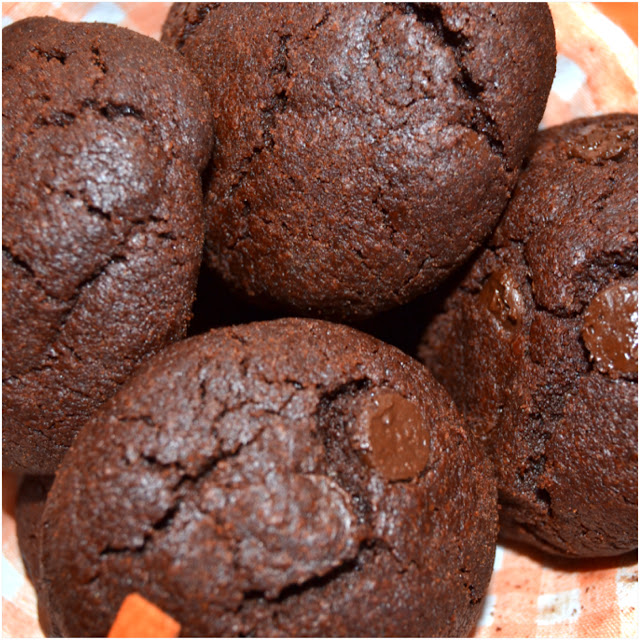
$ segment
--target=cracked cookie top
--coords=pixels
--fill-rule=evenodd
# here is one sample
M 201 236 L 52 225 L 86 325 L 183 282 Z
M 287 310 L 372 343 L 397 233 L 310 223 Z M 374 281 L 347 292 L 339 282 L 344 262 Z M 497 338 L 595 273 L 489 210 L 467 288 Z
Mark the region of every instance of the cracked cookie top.
M 66 23 L 50 18 L 29 18 L 3 29 L 3 466 L 32 473 L 52 473 L 84 420 L 110 395 L 144 357 L 184 334 L 189 317 L 201 251 L 203 230 L 200 176 L 210 153 L 212 130 L 205 114 L 210 104 L 198 81 L 175 52 L 145 36 L 111 25 Z
M 546 4 L 373 3 L 369 4 L 267 3 L 258 4 L 180 3 L 173 6 L 164 26 L 163 40 L 179 49 L 210 92 L 217 145 L 206 199 L 206 254 L 208 261 L 237 292 L 255 302 L 300 314 L 339 319 L 362 318 L 403 303 L 434 287 L 471 254 L 492 230 L 512 188 L 523 153 L 542 116 L 555 70 L 554 27 Z
M 502 533 L 557 554 L 575 556 L 615 555 L 637 547 L 637 415 L 638 336 L 637 277 L 638 245 L 638 123 L 636 114 L 612 114 L 575 121 L 538 133 L 506 213 L 488 245 L 444 302 L 444 308 L 426 329 L 420 356 L 451 393 L 471 429 L 483 438 L 498 467 Z
M 488 464 L 465 434 L 452 402 L 423 366 L 396 349 L 358 331 L 321 321 L 286 319 L 215 330 L 171 346 L 151 360 L 99 410 L 78 437 L 57 475 L 44 513 L 43 569 L 53 621 L 68 635 L 105 635 L 125 595 L 134 590 L 178 620 L 185 636 L 418 636 L 466 635 L 475 623 L 491 572 L 497 524 L 495 486 Z

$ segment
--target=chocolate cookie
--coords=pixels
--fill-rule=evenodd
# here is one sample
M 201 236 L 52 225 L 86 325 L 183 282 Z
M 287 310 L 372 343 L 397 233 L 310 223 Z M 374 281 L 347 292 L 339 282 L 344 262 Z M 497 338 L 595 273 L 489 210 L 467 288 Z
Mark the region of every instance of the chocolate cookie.
M 524 152 L 542 117 L 555 69 L 554 27 L 546 4 L 443 4 L 179 3 L 173 6 L 163 29 L 163 40 L 181 51 L 210 92 L 217 145 L 206 200 L 206 258 L 226 282 L 255 302 L 301 314 L 343 319 L 361 318 L 406 302 L 438 284 L 479 246 L 495 225 L 512 188 Z
M 465 413 L 469 427 L 483 439 L 498 468 L 502 531 L 505 537 L 526 541 L 552 553 L 574 556 L 601 556 L 619 554 L 637 547 L 637 420 L 637 241 L 638 140 L 636 115 L 617 114 L 576 121 L 539 133 L 505 216 L 492 239 L 425 333 L 421 356 Z
M 40 572 L 39 564 L 40 548 L 40 523 L 45 501 L 53 481 L 54 476 L 25 476 L 21 483 L 16 502 L 16 510 L 15 515 L 17 530 L 17 537 L 27 576 L 34 583 L 39 580 Z
M 183 335 L 188 323 L 202 247 L 203 230 L 200 176 L 210 152 L 212 130 L 207 120 L 208 98 L 179 55 L 148 37 L 112 25 L 66 23 L 50 18 L 31 18 L 13 24 L 3 30 L 3 467 L 35 473 L 53 473 L 76 433 L 93 411 L 116 390 L 143 358 Z
M 389 346 L 353 329 L 320 321 L 285 319 L 215 330 L 174 345 L 152 359 L 95 414 L 66 456 L 51 490 L 43 519 L 43 568 L 55 622 L 69 636 L 105 635 L 124 597 L 134 590 L 180 622 L 183 636 L 417 636 L 459 636 L 469 633 L 478 617 L 491 572 L 497 528 L 495 483 L 487 461 L 465 432 L 451 400 L 421 364 Z
M 22 482 L 17 496 L 15 514 L 17 534 L 17 538 L 27 576 L 32 583 L 38 595 L 38 616 L 41 627 L 46 637 L 60 637 L 59 633 L 52 625 L 45 599 L 41 577 L 40 561 L 41 539 L 41 520 L 47 496 L 53 481 L 53 476 L 25 476 Z

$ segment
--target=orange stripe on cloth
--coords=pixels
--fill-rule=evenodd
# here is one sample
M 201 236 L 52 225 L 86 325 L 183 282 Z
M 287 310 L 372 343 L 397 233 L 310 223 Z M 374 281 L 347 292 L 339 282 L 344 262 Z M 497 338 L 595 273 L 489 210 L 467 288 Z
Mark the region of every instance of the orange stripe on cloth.
M 476 637 L 529 637 L 535 629 L 533 622 L 536 618 L 538 597 L 543 568 L 533 559 L 525 555 L 521 555 L 510 549 L 505 548 L 501 567 L 494 572 L 490 586 L 489 593 L 496 598 L 493 618 L 491 626 L 477 629 Z
M 601 570 L 599 581 L 595 580 L 592 574 L 588 572 L 583 573 L 579 576 L 583 593 L 582 598 L 585 610 L 589 611 L 589 615 L 581 618 L 576 630 L 577 637 L 621 637 L 621 628 L 615 581 L 617 568 Z
M 180 624 L 167 614 L 137 593 L 127 595 L 121 606 L 107 637 L 111 638 L 148 637 L 177 637 L 180 631 Z
M 624 30 L 635 43 L 638 44 L 638 2 L 594 2 L 595 7 Z
M 120 25 L 131 29 L 157 39 L 160 39 L 161 29 L 172 3 L 167 2 L 128 3 L 123 2 L 118 5 L 125 11 L 126 15 Z
M 42 637 L 42 634 L 35 611 L 20 605 L 23 603 L 16 604 L 2 597 L 2 638 L 10 637 L 33 638 Z
M 75 22 L 83 20 L 85 16 L 97 3 L 78 2 L 74 3 L 26 2 L 3 2 L 2 9 L 2 15 L 9 17 L 14 21 L 33 16 L 48 16 L 63 20 Z
M 535 619 L 536 629 L 535 633 L 536 637 L 570 637 L 575 635 L 575 629 L 580 620 L 584 610 L 578 576 L 574 571 L 563 569 L 561 565 L 555 567 L 553 565 L 544 567 L 541 578 L 540 591 L 537 601 L 537 614 Z M 554 559 L 550 559 L 550 563 L 554 563 Z
M 595 113 L 605 113 L 619 111 L 637 113 L 638 109 L 637 79 L 638 49 L 623 32 L 610 22 L 602 19 L 602 14 L 590 3 L 565 3 L 559 2 L 549 4 L 555 25 L 558 54 L 575 62 L 586 75 L 586 85 Z M 545 127 L 560 123 L 555 119 L 544 122 Z M 573 116 L 592 115 L 592 113 L 578 113 Z

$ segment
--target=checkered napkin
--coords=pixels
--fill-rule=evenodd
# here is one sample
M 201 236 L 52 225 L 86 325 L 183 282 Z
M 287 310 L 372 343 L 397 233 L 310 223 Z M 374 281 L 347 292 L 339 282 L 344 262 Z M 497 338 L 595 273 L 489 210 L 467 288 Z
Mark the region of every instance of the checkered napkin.
M 638 597 L 637 554 L 629 554 L 620 558 L 576 562 L 562 561 L 512 548 L 498 547 L 491 584 L 474 637 L 638 637 L 637 601 Z M 553 3 L 551 7 L 557 34 L 558 55 L 556 76 L 542 124 L 547 127 L 581 116 L 618 111 L 637 112 L 638 49 L 623 32 L 588 3 Z M 2 637 L 43 637 L 38 623 L 35 593 L 25 576 L 17 544 L 13 511 L 17 478 L 5 472 L 3 478 Z M 47 15 L 66 20 L 110 22 L 158 38 L 170 3 L 15 3 L 3 2 L 3 26 L 28 16 Z

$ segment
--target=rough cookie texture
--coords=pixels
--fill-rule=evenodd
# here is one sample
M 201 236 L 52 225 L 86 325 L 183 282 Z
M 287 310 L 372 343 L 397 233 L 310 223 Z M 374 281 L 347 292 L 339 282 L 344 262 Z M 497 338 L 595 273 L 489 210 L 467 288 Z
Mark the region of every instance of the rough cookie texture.
M 3 467 L 34 473 L 52 473 L 80 427 L 92 412 L 120 385 L 143 358 L 184 334 L 190 315 L 203 240 L 202 197 L 199 173 L 208 161 L 213 130 L 207 120 L 208 98 L 179 55 L 148 37 L 112 25 L 63 23 L 52 18 L 29 18 L 3 29 Z
M 173 6 L 163 29 L 163 40 L 180 50 L 211 93 L 217 145 L 205 207 L 207 219 L 205 250 L 207 260 L 231 286 L 255 302 L 301 314 L 346 319 L 368 316 L 407 301 L 435 286 L 472 253 L 493 229 L 512 189 L 523 154 L 542 116 L 555 70 L 554 27 L 546 4 L 444 4 L 179 3 Z
M 368 636 L 465 635 L 473 628 L 490 577 L 497 530 L 495 482 L 488 463 L 465 432 L 453 403 L 422 365 L 396 349 L 355 330 L 321 321 L 286 319 L 215 330 L 172 346 L 151 360 L 95 414 L 69 451 L 51 490 L 43 519 L 43 566 L 55 621 L 68 636 L 105 635 L 125 595 L 136 590 L 180 622 L 184 636 Z
M 32 583 L 38 596 L 38 616 L 41 627 L 46 637 L 60 637 L 59 632 L 52 625 L 48 608 L 45 603 L 45 597 L 41 579 L 40 559 L 41 539 L 41 520 L 47 496 L 53 481 L 53 476 L 25 476 L 21 484 L 17 497 L 15 515 L 18 542 L 27 576 Z
M 637 547 L 637 380 L 638 362 L 637 269 L 637 169 L 638 155 L 637 115 L 616 114 L 577 121 L 539 133 L 508 209 L 492 239 L 426 332 L 420 354 L 465 414 L 469 427 L 483 439 L 498 468 L 502 534 L 557 554 L 591 556 L 619 554 Z

